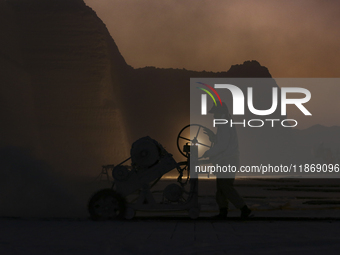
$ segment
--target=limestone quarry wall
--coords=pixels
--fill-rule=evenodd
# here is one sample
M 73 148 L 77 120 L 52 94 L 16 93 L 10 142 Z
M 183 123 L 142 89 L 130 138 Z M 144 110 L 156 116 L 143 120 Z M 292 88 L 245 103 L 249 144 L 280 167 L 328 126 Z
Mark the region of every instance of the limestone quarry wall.
M 33 156 L 46 161 L 55 171 L 73 175 L 99 173 L 101 165 L 111 163 L 115 160 L 125 159 L 128 155 L 127 136 L 119 106 L 119 78 L 113 73 L 120 73 L 117 67 L 126 68 L 127 66 L 119 51 L 112 53 L 112 40 L 105 26 L 91 9 L 81 1 L 1 1 L 2 8 L 1 23 L 2 38 L 1 43 L 2 82 L 1 91 L 1 108 L 2 130 L 1 145 L 27 148 Z
M 157 140 L 179 161 L 184 160 L 176 149 L 176 140 L 178 132 L 189 123 L 189 85 L 191 77 L 271 77 L 267 68 L 262 66 L 256 61 L 247 61 L 240 65 L 232 66 L 229 71 L 220 73 L 191 71 L 175 69 L 163 69 L 151 67 L 134 69 L 127 65 L 118 48 L 105 26 L 92 9 L 86 6 L 82 0 L 11 0 L 5 1 L 1 0 L 2 10 L 1 23 L 3 36 L 1 54 L 1 60 L 3 65 L 2 106 L 0 112 L 4 129 L 0 143 L 4 146 L 8 145 L 20 148 L 28 148 L 34 157 L 44 160 L 55 172 L 71 175 L 97 175 L 102 164 L 116 164 L 129 157 L 129 150 L 132 142 L 141 137 L 148 135 Z M 274 150 L 280 142 L 277 137 L 287 142 L 291 137 L 291 132 L 282 129 L 279 136 L 272 130 L 264 129 L 240 131 L 239 137 L 242 159 L 246 162 L 260 162 L 275 155 L 281 156 Z M 256 91 L 261 97 L 258 101 L 266 106 L 271 105 L 271 90 L 259 87 Z

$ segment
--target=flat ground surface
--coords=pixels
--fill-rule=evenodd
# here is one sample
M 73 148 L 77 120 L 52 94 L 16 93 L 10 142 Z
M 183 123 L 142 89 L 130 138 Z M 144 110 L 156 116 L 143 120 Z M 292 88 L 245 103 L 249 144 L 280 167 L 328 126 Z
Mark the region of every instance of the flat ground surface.
M 138 212 L 134 220 L 95 222 L 89 220 L 86 207 L 89 197 L 99 189 L 109 187 L 107 182 L 91 182 L 85 181 L 76 183 L 72 181 L 63 183 L 73 197 L 77 198 L 77 206 L 64 208 L 63 203 L 56 201 L 57 210 L 43 214 L 36 213 L 32 209 L 29 216 L 24 210 L 14 211 L 9 208 L 2 208 L 0 220 L 0 254 L 147 254 L 339 254 L 340 248 L 340 188 L 338 180 L 254 180 L 241 180 L 235 182 L 236 187 L 256 216 L 243 222 L 239 218 L 239 211 L 230 206 L 229 220 L 223 221 L 213 221 L 209 217 L 217 213 L 217 206 L 214 199 L 215 187 L 215 180 L 201 180 L 199 186 L 199 201 L 201 205 L 201 211 L 200 218 L 196 220 L 189 219 L 187 212 Z M 163 180 L 154 187 L 154 198 L 162 200 L 162 190 L 173 181 Z
M 72 220 L 40 220 L 0 219 L 0 254 L 102 254 L 339 254 L 340 246 L 339 238 L 340 230 L 340 221 L 329 220 L 307 221 L 296 220 L 286 221 L 279 220 L 237 221 L 183 220 L 179 219 L 140 219 L 131 221 L 115 222 L 94 222 L 87 220 L 80 221 Z

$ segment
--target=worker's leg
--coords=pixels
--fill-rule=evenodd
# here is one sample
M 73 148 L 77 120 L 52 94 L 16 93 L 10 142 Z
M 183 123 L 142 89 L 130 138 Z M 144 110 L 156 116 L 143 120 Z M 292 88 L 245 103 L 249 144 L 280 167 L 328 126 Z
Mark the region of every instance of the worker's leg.
M 225 219 L 227 214 L 228 208 L 228 201 L 230 201 L 236 208 L 241 210 L 241 218 L 245 219 L 251 214 L 251 210 L 248 208 L 243 199 L 239 194 L 234 187 L 235 173 L 228 173 L 224 174 L 218 174 L 216 181 L 217 190 L 216 197 L 217 202 L 220 208 L 220 214 L 216 217 L 221 218 L 224 214 Z M 239 168 L 239 158 L 236 154 L 236 156 L 230 157 L 223 160 L 219 165 L 226 166 L 228 165 L 236 167 L 236 173 Z
M 217 189 L 216 199 L 220 208 L 224 207 L 228 207 L 228 200 L 238 209 L 240 209 L 245 206 L 245 203 L 243 199 L 239 194 L 234 187 L 234 179 L 232 178 L 218 178 L 216 179 Z
M 221 187 L 220 186 L 218 179 L 219 180 L 217 177 L 216 181 L 216 185 L 217 189 L 216 194 L 216 201 L 220 209 L 223 208 L 229 209 L 228 208 L 228 201 L 226 197 L 224 195 Z
M 245 203 L 243 199 L 234 187 L 235 173 L 223 173 L 218 176 L 217 181 L 217 191 L 220 197 L 223 197 L 225 201 L 229 201 L 238 209 L 240 209 L 245 206 Z M 239 168 L 239 157 L 240 156 L 236 155 L 231 157 L 225 158 L 221 163 L 222 167 L 223 165 L 227 166 L 229 165 L 236 168 L 236 172 Z
M 228 211 L 228 201 L 224 195 L 222 191 L 218 186 L 218 182 L 216 182 L 217 189 L 216 194 L 216 201 L 218 205 L 219 209 L 219 214 L 213 217 L 213 219 L 222 220 L 227 219 Z M 216 180 L 218 180 L 217 178 Z

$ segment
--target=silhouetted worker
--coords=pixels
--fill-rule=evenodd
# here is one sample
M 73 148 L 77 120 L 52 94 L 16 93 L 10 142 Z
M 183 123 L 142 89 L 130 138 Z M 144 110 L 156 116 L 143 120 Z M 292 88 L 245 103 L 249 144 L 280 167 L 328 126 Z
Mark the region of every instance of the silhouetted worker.
M 211 130 L 207 129 L 204 130 L 209 137 L 210 141 L 214 143 L 212 148 L 211 148 L 204 153 L 203 157 L 209 157 L 209 160 L 216 166 L 217 163 L 220 167 L 227 166 L 235 166 L 238 171 L 239 167 L 239 151 L 237 134 L 235 126 L 230 127 L 230 120 L 231 118 L 227 107 L 225 103 L 221 104 L 223 105 L 213 106 L 209 112 L 210 113 L 214 114 L 214 119 L 228 119 L 228 124 L 221 124 L 217 125 L 217 131 L 215 135 Z M 216 200 L 219 207 L 220 213 L 212 218 L 219 219 L 226 219 L 228 212 L 228 200 L 237 208 L 241 210 L 241 218 L 246 218 L 250 215 L 251 211 L 247 206 L 242 198 L 234 187 L 235 173 L 216 173 L 216 185 L 217 187 Z

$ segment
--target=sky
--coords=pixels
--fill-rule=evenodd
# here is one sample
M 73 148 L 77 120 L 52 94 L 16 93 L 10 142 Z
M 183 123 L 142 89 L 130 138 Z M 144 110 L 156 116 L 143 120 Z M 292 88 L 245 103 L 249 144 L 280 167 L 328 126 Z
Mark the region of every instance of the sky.
M 106 25 L 110 33 L 128 64 L 135 68 L 154 66 L 162 68 L 182 68 L 199 71 L 226 71 L 234 64 L 240 64 L 247 60 L 256 60 L 268 68 L 273 77 L 340 77 L 339 67 L 340 41 L 340 1 L 334 0 L 323 1 L 319 0 L 211 0 L 150 0 L 146 1 L 134 0 L 85 0 L 85 3 L 93 9 Z
M 213 0 L 150 0 L 146 1 L 134 0 L 85 0 L 85 3 L 93 9 L 106 25 L 127 63 L 135 68 L 150 66 L 162 68 L 176 68 L 199 71 L 211 71 L 216 72 L 227 71 L 231 65 L 240 64 L 248 60 L 257 60 L 262 65 L 267 67 L 274 78 L 340 78 L 340 9 L 340 1 L 334 0 Z M 304 129 L 316 124 L 321 124 L 327 126 L 340 125 L 340 120 L 330 113 L 340 108 L 340 100 L 337 99 L 340 92 L 340 79 L 333 86 L 327 85 L 327 93 L 322 96 L 324 87 L 313 85 L 312 102 L 318 102 L 309 106 L 313 108 L 313 118 L 301 118 L 299 110 L 291 108 L 288 111 L 288 117 L 301 119 L 299 128 Z M 327 100 L 329 95 L 333 100 Z M 335 116 L 339 115 L 336 111 Z

